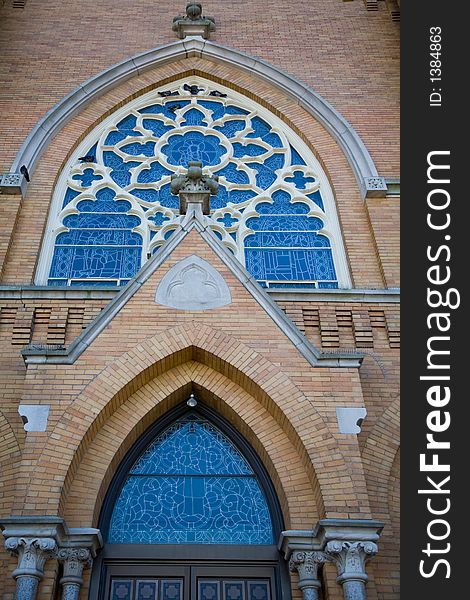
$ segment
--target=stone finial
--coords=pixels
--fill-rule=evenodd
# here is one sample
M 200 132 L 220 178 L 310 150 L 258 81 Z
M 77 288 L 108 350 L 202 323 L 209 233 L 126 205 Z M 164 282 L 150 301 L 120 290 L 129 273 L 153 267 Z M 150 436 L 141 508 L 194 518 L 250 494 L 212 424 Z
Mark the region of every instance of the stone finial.
M 203 214 L 210 214 L 210 195 L 216 195 L 219 187 L 217 176 L 207 176 L 202 174 L 202 163 L 199 161 L 189 161 L 187 174 L 173 175 L 171 178 L 170 190 L 172 194 L 179 196 L 180 202 L 180 214 L 186 214 L 188 203 L 193 202 L 202 205 L 202 210 Z
M 178 35 L 180 39 L 190 36 L 200 36 L 205 39 L 209 39 L 210 33 L 215 30 L 215 21 L 213 17 L 209 17 L 202 15 L 202 4 L 193 1 L 188 3 L 186 7 L 186 16 L 178 16 L 173 19 L 173 24 L 172 28 Z

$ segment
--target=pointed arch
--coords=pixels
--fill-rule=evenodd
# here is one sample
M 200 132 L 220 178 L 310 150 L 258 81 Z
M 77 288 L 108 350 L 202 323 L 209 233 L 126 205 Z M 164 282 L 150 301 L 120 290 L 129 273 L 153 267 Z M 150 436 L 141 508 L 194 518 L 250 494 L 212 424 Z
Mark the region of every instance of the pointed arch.
M 222 65 L 229 65 L 255 76 L 279 89 L 313 116 L 329 133 L 336 141 L 344 153 L 356 178 L 362 197 L 369 193 L 376 195 L 384 195 L 386 188 L 385 181 L 379 176 L 373 160 L 358 134 L 342 115 L 317 93 L 280 69 L 262 60 L 234 49 L 228 48 L 213 42 L 193 38 L 164 45 L 137 55 L 116 64 L 86 81 L 68 95 L 51 109 L 46 114 L 36 125 L 25 140 L 14 160 L 11 171 L 16 173 L 23 164 L 32 174 L 41 155 L 55 135 L 78 113 L 91 101 L 130 78 L 141 75 L 149 69 L 175 61 L 193 57 L 204 58 Z

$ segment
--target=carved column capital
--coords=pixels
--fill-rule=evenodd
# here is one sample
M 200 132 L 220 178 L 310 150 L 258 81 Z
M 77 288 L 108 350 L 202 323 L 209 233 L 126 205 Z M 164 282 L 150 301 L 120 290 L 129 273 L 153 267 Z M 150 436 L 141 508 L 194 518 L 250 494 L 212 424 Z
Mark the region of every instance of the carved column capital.
M 81 586 L 83 582 L 82 576 L 83 570 L 92 566 L 92 557 L 89 548 L 72 547 L 70 548 L 62 548 L 58 551 L 57 556 L 58 561 L 62 563 L 64 571 L 61 580 L 61 584 L 74 583 Z
M 377 546 L 374 542 L 366 541 L 357 541 L 351 542 L 339 540 L 328 541 L 325 547 L 325 551 L 332 561 L 336 563 L 338 574 L 337 580 L 343 587 L 343 592 L 345 600 L 366 600 L 366 592 L 365 585 L 368 579 L 365 569 L 366 562 L 374 556 L 378 550 Z
M 5 548 L 11 553 L 18 556 L 18 567 L 12 574 L 15 578 L 25 575 L 36 577 L 41 580 L 43 576 L 44 565 L 47 560 L 54 557 L 57 549 L 56 541 L 52 538 L 32 537 L 8 537 L 5 542 Z
M 301 590 L 303 595 L 303 600 L 317 600 L 318 596 L 318 590 L 321 584 L 318 578 L 318 567 L 328 560 L 326 553 L 319 551 L 301 551 L 294 551 L 291 556 L 289 562 L 289 570 L 292 572 L 297 572 L 299 576 L 298 586 Z

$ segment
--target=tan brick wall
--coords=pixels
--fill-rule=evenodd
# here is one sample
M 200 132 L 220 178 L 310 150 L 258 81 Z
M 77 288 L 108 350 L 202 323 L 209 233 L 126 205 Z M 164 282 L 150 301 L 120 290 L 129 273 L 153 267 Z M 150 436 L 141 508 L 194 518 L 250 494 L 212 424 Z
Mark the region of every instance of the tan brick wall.
M 316 347 L 329 351 L 358 349 L 366 354 L 361 369 L 312 369 L 210 250 L 193 235 L 176 251 L 169 261 L 128 304 L 73 366 L 47 365 L 25 367 L 19 351 L 27 343 L 69 344 L 108 302 L 100 299 L 75 300 L 36 298 L 0 298 L 0 514 L 62 514 L 72 526 L 96 524 L 103 496 L 122 456 L 139 434 L 194 386 L 201 399 L 229 419 L 253 445 L 271 475 L 289 527 L 309 528 L 322 516 L 377 518 L 386 522 L 378 556 L 368 565 L 370 600 L 398 600 L 399 462 L 398 397 L 399 310 L 396 304 L 347 302 L 279 302 L 280 306 Z M 399 121 L 398 25 L 392 22 L 384 2 L 379 2 L 377 12 L 367 12 L 362 2 L 296 0 L 273 7 L 260 0 L 233 3 L 205 0 L 204 12 L 217 18 L 214 41 L 262 58 L 312 87 L 351 123 L 363 140 L 382 176 L 397 178 Z M 0 195 L 0 283 L 22 285 L 32 283 L 55 180 L 68 155 L 87 132 L 115 108 L 136 96 L 184 74 L 197 74 L 232 87 L 265 105 L 292 127 L 318 155 L 333 187 L 354 286 L 361 289 L 399 286 L 398 198 L 361 200 L 352 171 L 342 151 L 324 128 L 288 97 L 244 72 L 205 60 L 189 59 L 155 68 L 124 83 L 88 105 L 59 132 L 40 160 L 18 215 L 19 200 Z M 185 2 L 136 0 L 132 5 L 114 1 L 68 3 L 57 0 L 28 0 L 25 10 L 14 10 L 8 1 L 0 7 L 1 111 L 0 173 L 8 170 L 25 137 L 45 112 L 86 79 L 133 54 L 176 40 L 171 30 L 172 17 L 184 10 Z M 169 267 L 195 248 L 221 271 L 232 290 L 235 304 L 203 314 L 161 308 L 152 301 L 157 283 Z M 19 402 L 51 404 L 48 432 L 25 434 L 17 410 Z M 335 407 L 365 405 L 369 413 L 359 436 L 341 436 L 337 430 Z M 14 584 L 9 575 L 16 561 L 1 553 L 0 600 L 12 599 Z M 56 565 L 49 562 L 39 600 L 50 600 L 55 585 Z M 328 600 L 343 598 L 330 565 L 325 573 Z M 301 598 L 293 576 L 294 599 Z

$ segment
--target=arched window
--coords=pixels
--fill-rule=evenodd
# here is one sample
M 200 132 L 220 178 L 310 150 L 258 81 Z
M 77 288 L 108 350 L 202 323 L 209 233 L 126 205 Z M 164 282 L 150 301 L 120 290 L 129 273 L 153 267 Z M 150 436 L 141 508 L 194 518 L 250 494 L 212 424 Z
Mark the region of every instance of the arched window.
M 90 592 L 90 599 L 121 600 L 223 600 L 231 598 L 242 600 L 276 600 L 290 597 L 290 586 L 285 561 L 281 560 L 276 544 L 284 526 L 279 504 L 271 482 L 260 460 L 241 435 L 221 417 L 202 404 L 191 410 L 184 404 L 174 409 L 143 434 L 121 463 L 106 496 L 99 522 L 105 545 L 94 564 Z
M 114 507 L 108 537 L 109 543 L 170 544 L 182 543 L 203 544 L 274 544 L 271 520 L 266 500 L 253 470 L 238 450 L 226 436 L 206 419 L 193 412 L 182 417 L 163 431 L 150 445 L 132 467 Z
M 185 171 L 190 160 L 201 160 L 205 174 L 219 175 L 220 191 L 211 201 L 210 225 L 213 231 L 264 287 L 350 288 L 350 283 L 332 190 L 321 165 L 308 146 L 280 119 L 263 107 L 234 91 L 198 78 L 192 78 L 164 89 L 150 92 L 116 111 L 87 136 L 71 156 L 59 178 L 54 195 L 43 253 L 38 270 L 37 283 L 66 286 L 95 285 L 124 285 L 175 230 L 180 221 L 178 198 L 170 194 L 170 176 Z

